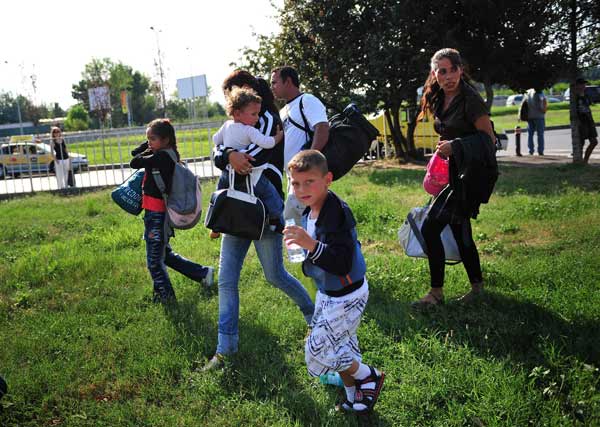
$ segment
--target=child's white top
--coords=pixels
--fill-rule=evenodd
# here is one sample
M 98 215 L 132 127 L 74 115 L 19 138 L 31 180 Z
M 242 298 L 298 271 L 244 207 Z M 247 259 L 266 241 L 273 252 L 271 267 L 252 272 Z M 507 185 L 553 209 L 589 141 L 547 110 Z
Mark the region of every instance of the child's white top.
M 216 146 L 223 144 L 226 147 L 232 148 L 238 150 L 246 149 L 250 144 L 254 144 L 263 148 L 269 149 L 275 147 L 275 138 L 270 136 L 265 136 L 257 129 L 251 126 L 240 123 L 237 123 L 232 120 L 227 120 L 213 137 L 213 141 Z

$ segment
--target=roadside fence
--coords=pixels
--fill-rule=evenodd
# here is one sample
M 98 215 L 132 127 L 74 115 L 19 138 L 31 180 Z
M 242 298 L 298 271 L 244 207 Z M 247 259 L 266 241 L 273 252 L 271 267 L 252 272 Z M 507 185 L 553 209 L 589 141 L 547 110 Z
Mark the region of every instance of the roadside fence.
M 146 139 L 145 127 L 100 131 L 92 131 L 62 134 L 69 154 L 71 176 L 69 182 L 74 188 L 89 188 L 113 186 L 119 185 L 133 173 L 129 166 L 131 151 Z M 0 198 L 35 192 L 63 190 L 59 185 L 56 175 L 54 158 L 50 146 L 50 134 L 36 136 L 31 139 L 0 143 Z M 210 178 L 220 174 L 211 161 L 212 147 L 212 136 L 220 126 L 221 122 L 176 125 L 177 145 L 182 159 L 195 174 L 202 178 Z

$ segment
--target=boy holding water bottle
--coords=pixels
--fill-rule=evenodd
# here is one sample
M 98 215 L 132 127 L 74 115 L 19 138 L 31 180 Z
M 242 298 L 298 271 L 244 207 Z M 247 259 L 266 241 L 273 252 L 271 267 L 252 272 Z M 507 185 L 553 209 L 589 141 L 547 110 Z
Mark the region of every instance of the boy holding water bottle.
M 356 333 L 368 299 L 369 292 L 366 276 L 366 265 L 357 236 L 355 219 L 348 205 L 329 189 L 333 178 L 323 154 L 315 150 L 304 150 L 295 155 L 287 165 L 294 193 L 300 202 L 307 206 L 302 218 L 303 226 L 287 226 L 284 230 L 286 245 L 298 245 L 306 251 L 306 257 L 302 266 L 304 274 L 313 279 L 318 289 L 310 332 L 305 345 L 305 358 L 309 374 L 315 377 L 332 372 L 338 372 L 344 382 L 346 397 L 339 407 L 344 410 L 365 413 L 371 411 L 377 400 L 386 374 L 362 362 Z

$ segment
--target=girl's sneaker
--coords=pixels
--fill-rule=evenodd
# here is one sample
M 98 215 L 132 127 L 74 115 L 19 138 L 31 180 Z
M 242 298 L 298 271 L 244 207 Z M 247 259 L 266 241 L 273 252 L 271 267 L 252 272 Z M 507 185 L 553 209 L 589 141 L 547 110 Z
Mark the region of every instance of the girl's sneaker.
M 361 380 L 356 380 L 356 389 L 355 400 L 352 406 L 354 410 L 357 414 L 364 414 L 372 411 L 373 408 L 376 403 L 383 385 L 385 377 L 385 373 L 376 371 L 373 367 L 369 366 L 370 370 L 370 375 Z
M 202 279 L 200 283 L 205 287 L 207 288 L 211 288 L 213 286 L 214 282 L 214 267 L 207 267 L 207 272 L 206 276 Z

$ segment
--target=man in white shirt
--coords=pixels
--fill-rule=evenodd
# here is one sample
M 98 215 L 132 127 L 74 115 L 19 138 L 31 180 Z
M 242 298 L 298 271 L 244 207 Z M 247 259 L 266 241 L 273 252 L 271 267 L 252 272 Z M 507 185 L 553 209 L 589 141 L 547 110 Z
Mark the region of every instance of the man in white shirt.
M 286 104 L 280 111 L 280 117 L 283 123 L 284 135 L 284 169 L 287 170 L 287 165 L 290 159 L 301 150 L 310 148 L 321 151 L 327 143 L 329 135 L 329 126 L 325 107 L 319 99 L 310 94 L 302 93 L 299 88 L 299 79 L 297 71 L 293 68 L 288 66 L 284 66 L 273 69 L 271 77 L 271 88 L 276 98 L 285 100 Z M 288 175 L 288 196 L 285 204 L 284 213 L 285 220 L 294 219 L 296 224 L 301 224 L 301 219 L 305 206 L 294 196 Z

